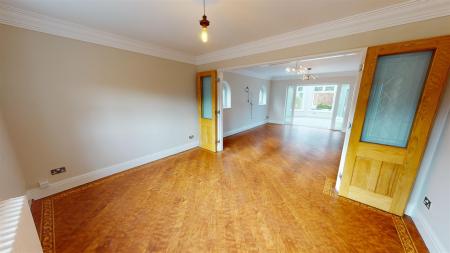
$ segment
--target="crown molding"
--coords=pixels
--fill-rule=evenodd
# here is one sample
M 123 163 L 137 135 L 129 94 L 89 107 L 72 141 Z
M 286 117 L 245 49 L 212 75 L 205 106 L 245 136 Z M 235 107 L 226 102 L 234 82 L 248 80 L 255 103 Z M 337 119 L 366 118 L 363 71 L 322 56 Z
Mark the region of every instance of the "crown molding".
M 0 4 L 0 23 L 78 40 L 135 52 L 181 62 L 199 65 L 261 53 L 292 47 L 350 35 L 430 19 L 450 15 L 450 0 L 411 0 L 407 2 L 393 5 L 383 8 L 312 26 L 307 27 L 294 31 L 235 46 L 196 56 L 183 52 L 167 48 L 150 43 L 129 38 L 119 35 L 91 28 L 85 26 L 21 9 L 4 4 Z
M 0 4 L 0 23 L 50 34 L 92 43 L 144 54 L 157 57 L 186 63 L 195 64 L 195 58 L 193 55 L 159 46 L 154 44 L 132 39 L 112 33 L 107 32 L 91 28 L 85 26 L 55 18 L 29 11 L 24 10 L 4 4 Z
M 307 27 L 294 31 L 274 36 L 228 48 L 197 56 L 196 63 L 198 65 L 236 58 L 261 53 L 292 47 L 335 38 L 381 29 L 450 15 L 450 0 L 412 0 L 407 2 L 392 5 L 379 9 L 320 24 Z
M 271 80 L 271 78 L 264 75 L 259 74 L 248 70 L 242 69 L 235 69 L 231 70 L 225 70 L 224 73 L 228 72 L 249 77 L 265 80 Z
M 327 79 L 325 80 L 336 78 L 352 78 L 357 76 L 359 72 L 357 70 L 353 71 L 347 71 L 337 72 L 317 73 L 310 73 L 318 77 L 318 79 Z M 277 81 L 295 81 L 306 82 L 300 78 L 303 75 L 295 76 L 292 75 L 288 76 L 273 76 L 270 80 Z M 306 80 L 309 81 L 313 81 L 311 82 L 317 81 L 317 79 L 315 80 Z

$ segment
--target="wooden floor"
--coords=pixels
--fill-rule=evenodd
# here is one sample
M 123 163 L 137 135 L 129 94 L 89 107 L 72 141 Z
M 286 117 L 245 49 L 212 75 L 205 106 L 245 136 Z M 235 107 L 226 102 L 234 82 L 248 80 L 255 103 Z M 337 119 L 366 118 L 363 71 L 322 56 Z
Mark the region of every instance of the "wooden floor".
M 427 251 L 411 220 L 407 217 L 400 218 L 337 196 L 333 190 L 343 139 L 343 133 L 309 128 L 268 124 L 250 131 L 229 137 L 224 140 L 225 151 L 215 154 L 198 148 L 146 165 L 40 200 L 33 202 L 32 209 L 45 252 L 368 252 L 423 252 Z

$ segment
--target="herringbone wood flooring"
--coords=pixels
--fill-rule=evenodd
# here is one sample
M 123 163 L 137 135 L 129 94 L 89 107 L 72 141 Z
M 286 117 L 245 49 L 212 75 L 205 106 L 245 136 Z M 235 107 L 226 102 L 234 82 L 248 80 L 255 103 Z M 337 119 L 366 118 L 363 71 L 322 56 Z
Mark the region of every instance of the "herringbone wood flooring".
M 332 193 L 332 180 L 336 178 L 343 137 L 343 133 L 300 127 L 268 124 L 250 131 L 226 138 L 224 142 L 225 150 L 216 154 L 198 148 L 155 162 L 40 200 L 33 202 L 33 212 L 45 252 L 418 252 L 427 252 L 410 218 L 394 218 L 388 214 L 338 197 Z

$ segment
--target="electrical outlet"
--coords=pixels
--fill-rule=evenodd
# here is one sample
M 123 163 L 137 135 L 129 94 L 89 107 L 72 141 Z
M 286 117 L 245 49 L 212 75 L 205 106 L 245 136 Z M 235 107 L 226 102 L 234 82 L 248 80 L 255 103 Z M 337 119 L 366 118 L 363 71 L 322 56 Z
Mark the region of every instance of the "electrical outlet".
M 59 168 L 53 169 L 50 171 L 52 176 L 53 175 L 54 175 L 66 172 L 66 168 L 65 167 L 61 167 Z
M 194 135 L 190 135 L 189 138 L 190 140 L 194 139 Z
M 423 203 L 424 203 L 424 205 L 428 208 L 426 209 L 430 209 L 431 205 L 431 201 L 428 199 L 429 198 L 425 196 Z

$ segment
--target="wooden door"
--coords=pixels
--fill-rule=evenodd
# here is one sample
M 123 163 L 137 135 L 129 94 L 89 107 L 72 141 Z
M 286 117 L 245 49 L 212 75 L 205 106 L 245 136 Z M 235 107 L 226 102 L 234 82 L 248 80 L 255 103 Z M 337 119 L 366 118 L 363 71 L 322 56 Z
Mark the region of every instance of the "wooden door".
M 200 137 L 199 139 L 200 143 L 200 147 L 211 151 L 216 152 L 217 148 L 217 73 L 214 69 L 214 71 L 208 71 L 197 73 L 197 99 L 199 120 L 200 130 Z
M 339 195 L 349 198 L 398 215 L 403 215 L 427 142 L 439 104 L 440 98 L 445 87 L 450 66 L 450 36 L 370 47 L 367 52 L 356 108 L 344 169 Z

